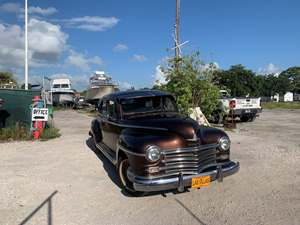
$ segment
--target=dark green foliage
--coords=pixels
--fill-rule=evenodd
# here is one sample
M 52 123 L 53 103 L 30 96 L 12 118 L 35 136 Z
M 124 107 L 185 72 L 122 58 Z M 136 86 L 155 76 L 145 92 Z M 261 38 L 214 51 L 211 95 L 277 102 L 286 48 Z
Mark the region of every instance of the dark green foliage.
M 255 75 L 251 70 L 247 70 L 244 66 L 240 65 L 234 65 L 228 70 L 219 70 L 214 72 L 214 76 L 213 81 L 221 87 L 219 88 L 223 88 L 229 91 L 230 91 L 231 95 L 234 96 L 238 97 L 245 96 L 249 94 L 252 95 L 256 95 L 256 90 L 257 88 L 255 78 L 254 80 Z
M 286 80 L 287 78 L 290 82 L 290 88 L 292 92 L 296 93 L 300 93 L 300 67 L 291 67 L 281 73 L 280 76 L 283 80 L 284 78 L 286 83 L 287 82 Z
M 213 82 L 218 85 L 220 89 L 225 89 L 229 91 L 233 97 L 244 97 L 248 95 L 254 97 L 268 96 L 272 96 L 277 93 L 281 95 L 285 94 L 287 91 L 291 91 L 295 93 L 300 93 L 300 67 L 292 67 L 284 71 L 276 76 L 274 74 L 264 75 L 257 75 L 252 71 L 247 69 L 241 65 L 234 65 L 228 70 L 215 70 L 213 76 Z
M 217 108 L 219 100 L 218 100 L 220 96 L 218 87 L 212 84 L 210 81 L 206 80 L 195 80 L 197 81 L 193 84 L 193 88 L 192 105 L 194 107 L 200 106 L 202 112 L 207 116 L 211 116 L 212 114 Z
M 11 82 L 15 84 L 16 84 L 16 80 L 14 78 L 13 74 L 10 72 L 0 72 L 0 84 L 5 84 Z

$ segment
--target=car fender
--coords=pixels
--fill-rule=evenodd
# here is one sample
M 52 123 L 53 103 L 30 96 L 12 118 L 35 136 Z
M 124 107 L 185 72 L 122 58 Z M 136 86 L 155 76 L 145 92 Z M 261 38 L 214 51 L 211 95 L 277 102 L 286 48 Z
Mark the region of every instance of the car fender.
M 166 131 L 162 131 L 147 129 L 142 129 L 126 128 L 122 130 L 119 138 L 118 145 L 117 153 L 117 157 L 119 157 L 121 152 L 125 153 L 128 159 L 133 171 L 136 173 L 141 173 L 145 171 L 145 168 L 155 164 L 147 161 L 146 157 L 146 150 L 147 146 L 151 145 L 155 145 L 164 150 L 168 145 L 168 148 L 174 148 L 174 149 L 186 146 L 186 141 L 178 135 L 174 133 Z
M 91 131 L 92 135 L 96 142 L 101 142 L 102 138 L 101 126 L 99 121 L 97 120 L 99 119 L 93 119 L 91 123 Z

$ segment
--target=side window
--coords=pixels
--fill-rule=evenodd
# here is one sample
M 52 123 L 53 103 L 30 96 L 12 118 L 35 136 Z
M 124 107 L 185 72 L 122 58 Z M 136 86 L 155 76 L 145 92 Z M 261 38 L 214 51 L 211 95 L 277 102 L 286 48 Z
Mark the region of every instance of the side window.
M 116 104 L 115 102 L 111 100 L 107 100 L 106 102 L 107 108 L 107 112 L 109 117 L 115 119 L 117 118 L 116 108 Z
M 106 101 L 100 101 L 99 104 L 98 109 L 99 113 L 103 116 L 107 116 L 107 110 Z

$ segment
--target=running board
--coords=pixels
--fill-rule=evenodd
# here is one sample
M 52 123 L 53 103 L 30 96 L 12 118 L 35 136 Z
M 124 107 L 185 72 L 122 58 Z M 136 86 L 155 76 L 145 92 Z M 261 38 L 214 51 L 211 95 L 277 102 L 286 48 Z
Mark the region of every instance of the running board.
M 95 144 L 98 150 L 99 149 L 105 156 L 107 158 L 115 165 L 117 164 L 116 155 L 113 151 L 104 144 L 102 143 L 97 143 Z

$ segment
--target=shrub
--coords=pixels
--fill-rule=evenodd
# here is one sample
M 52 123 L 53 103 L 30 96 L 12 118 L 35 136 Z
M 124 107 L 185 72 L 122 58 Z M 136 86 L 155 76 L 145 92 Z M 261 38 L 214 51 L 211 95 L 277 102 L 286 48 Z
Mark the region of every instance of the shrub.
M 30 129 L 26 126 L 19 123 L 17 123 L 13 126 L 2 128 L 0 130 L 0 141 L 5 141 L 22 140 L 29 140 L 32 138 L 30 133 Z
M 4 142 L 5 141 L 20 141 L 33 140 L 33 137 L 28 126 L 23 125 L 17 122 L 14 126 L 10 126 L 5 128 L 1 128 L 0 131 L 0 141 Z M 61 136 L 61 135 L 58 128 L 52 127 L 47 126 L 44 130 L 40 137 L 40 140 L 45 141 L 47 140 L 56 138 Z
M 174 58 L 169 60 L 166 66 L 160 68 L 166 79 L 166 84 L 161 85 L 157 85 L 153 88 L 164 90 L 169 92 L 173 94 L 176 98 L 177 103 L 179 110 L 183 113 L 189 113 L 189 108 L 194 108 L 199 106 L 206 117 L 210 117 L 212 113 L 216 110 L 218 105 L 219 91 L 218 87 L 212 83 L 212 72 L 214 69 L 214 64 L 209 64 L 208 69 L 206 66 L 199 58 L 199 53 L 195 53 L 190 55 L 184 56 L 180 58 Z
M 51 139 L 57 138 L 61 136 L 61 135 L 58 128 L 52 127 L 46 127 L 40 137 L 40 140 L 45 141 Z

